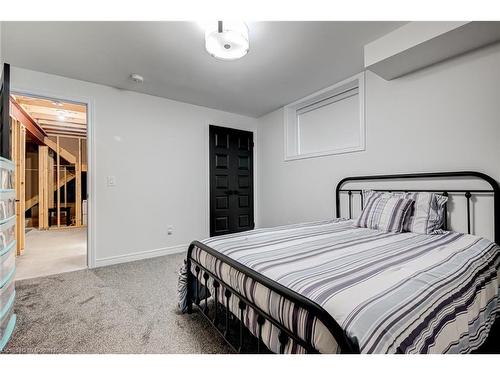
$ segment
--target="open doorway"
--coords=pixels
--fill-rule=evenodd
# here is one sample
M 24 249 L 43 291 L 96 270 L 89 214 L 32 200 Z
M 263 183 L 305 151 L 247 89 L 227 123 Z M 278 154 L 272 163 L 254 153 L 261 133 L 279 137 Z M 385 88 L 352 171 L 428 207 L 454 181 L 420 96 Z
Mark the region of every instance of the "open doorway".
M 16 279 L 25 279 L 87 268 L 87 131 L 88 117 L 86 104 L 13 93 L 10 101 L 12 158 L 15 164 L 16 220 L 17 259 L 16 264 Z

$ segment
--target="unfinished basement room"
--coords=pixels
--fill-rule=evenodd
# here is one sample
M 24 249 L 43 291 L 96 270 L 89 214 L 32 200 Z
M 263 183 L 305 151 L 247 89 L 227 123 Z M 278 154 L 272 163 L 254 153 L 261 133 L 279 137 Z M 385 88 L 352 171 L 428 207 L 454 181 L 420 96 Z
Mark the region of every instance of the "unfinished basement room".
M 13 93 L 10 100 L 11 116 L 12 155 L 15 166 L 14 180 L 15 192 L 11 193 L 16 202 L 16 211 L 15 226 L 17 265 L 16 280 L 55 274 L 86 268 L 87 264 L 87 151 L 87 107 L 83 104 Z

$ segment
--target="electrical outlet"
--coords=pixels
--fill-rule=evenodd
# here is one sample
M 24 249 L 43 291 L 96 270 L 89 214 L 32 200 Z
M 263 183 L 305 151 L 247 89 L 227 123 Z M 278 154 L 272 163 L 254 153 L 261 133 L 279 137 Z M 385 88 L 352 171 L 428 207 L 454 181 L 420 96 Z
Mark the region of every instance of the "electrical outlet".
M 107 176 L 107 185 L 108 187 L 112 187 L 116 186 L 116 181 L 115 176 Z
M 173 229 L 174 229 L 172 225 L 169 225 L 167 228 L 167 235 L 172 235 L 173 233 Z

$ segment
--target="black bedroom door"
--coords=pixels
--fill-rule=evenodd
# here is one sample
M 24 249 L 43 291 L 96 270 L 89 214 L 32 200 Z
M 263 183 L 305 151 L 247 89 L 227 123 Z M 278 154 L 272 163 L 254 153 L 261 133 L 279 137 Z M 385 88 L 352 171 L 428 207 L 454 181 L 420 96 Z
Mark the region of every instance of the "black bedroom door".
M 254 228 L 253 176 L 253 133 L 251 132 L 210 125 L 209 134 L 210 180 L 210 236 L 214 236 L 250 230 Z

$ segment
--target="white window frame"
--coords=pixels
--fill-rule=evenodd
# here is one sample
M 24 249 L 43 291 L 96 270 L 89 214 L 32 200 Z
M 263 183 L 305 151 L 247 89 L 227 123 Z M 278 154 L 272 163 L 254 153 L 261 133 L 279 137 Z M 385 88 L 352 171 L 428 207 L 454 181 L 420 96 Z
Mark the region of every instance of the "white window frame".
M 366 149 L 365 105 L 365 74 L 363 72 L 349 78 L 294 102 L 284 107 L 284 160 L 286 161 L 340 154 L 363 151 Z M 300 132 L 297 111 L 307 106 L 311 106 L 333 96 L 341 95 L 357 87 L 358 91 L 359 103 L 359 144 L 351 147 L 347 147 L 309 153 L 300 153 Z

